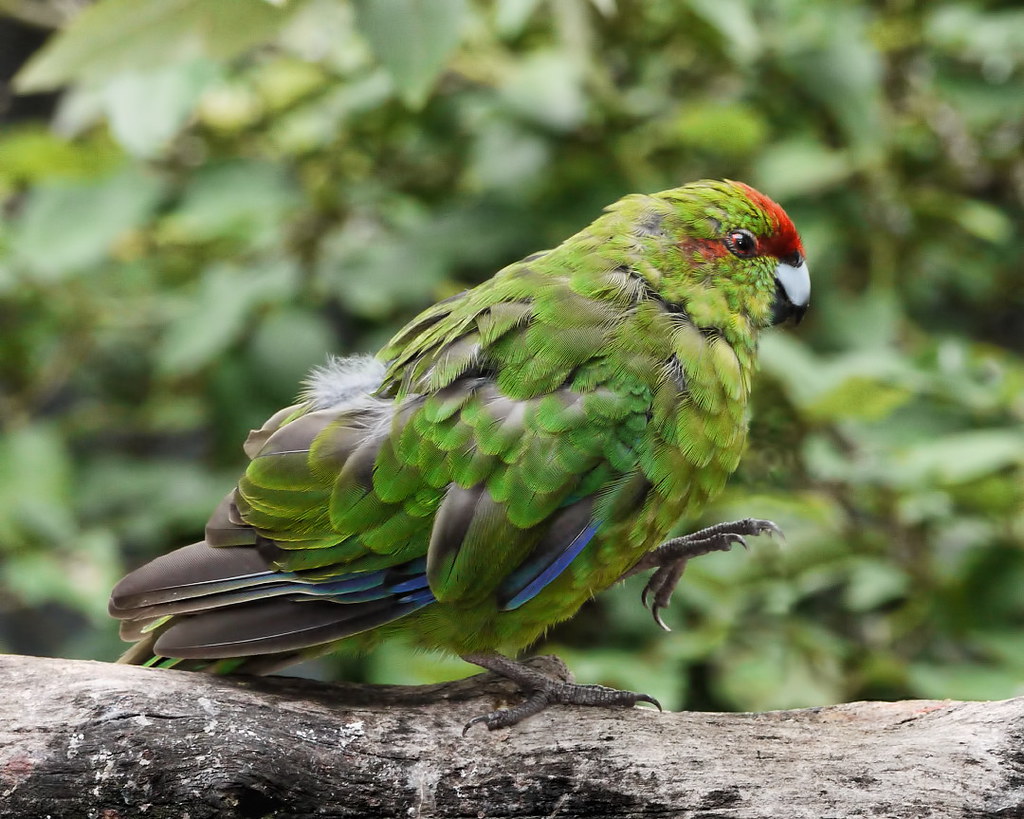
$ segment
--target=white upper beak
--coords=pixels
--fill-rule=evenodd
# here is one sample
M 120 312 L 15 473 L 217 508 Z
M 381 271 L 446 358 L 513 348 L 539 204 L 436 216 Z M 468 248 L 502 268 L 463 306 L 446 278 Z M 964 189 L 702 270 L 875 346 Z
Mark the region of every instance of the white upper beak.
M 809 273 L 806 261 L 802 260 L 797 267 L 780 261 L 777 265 L 775 275 L 790 303 L 799 308 L 804 308 L 808 305 L 811 287 Z

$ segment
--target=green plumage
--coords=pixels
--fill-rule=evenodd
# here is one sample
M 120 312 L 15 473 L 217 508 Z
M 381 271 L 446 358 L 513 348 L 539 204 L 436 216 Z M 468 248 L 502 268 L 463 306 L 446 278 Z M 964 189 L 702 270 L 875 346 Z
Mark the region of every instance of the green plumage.
M 154 655 L 208 663 L 222 657 L 250 657 L 240 667 L 258 671 L 347 644 L 362 651 L 397 631 L 421 645 L 460 653 L 517 652 L 614 582 L 720 491 L 743 451 L 758 331 L 773 322 L 780 258 L 803 252 L 784 212 L 756 191 L 732 182 L 703 182 L 656 194 L 625 197 L 584 230 L 552 249 L 506 267 L 485 283 L 425 310 L 378 353 L 379 362 L 335 363 L 313 377 L 308 395 L 249 436 L 249 468 L 207 527 L 207 540 L 159 559 L 128 576 L 114 591 L 110 611 L 124 620 L 124 636 L 142 642 L 127 658 L 138 663 Z M 730 243 L 739 230 L 758 239 L 758 254 L 744 258 Z

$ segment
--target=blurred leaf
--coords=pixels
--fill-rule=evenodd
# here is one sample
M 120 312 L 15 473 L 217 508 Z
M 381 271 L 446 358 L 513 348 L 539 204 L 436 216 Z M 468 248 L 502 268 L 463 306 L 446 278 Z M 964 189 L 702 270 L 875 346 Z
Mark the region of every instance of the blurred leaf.
M 458 44 L 468 11 L 466 0 L 355 0 L 359 28 L 367 38 L 377 57 L 390 73 L 403 100 L 413 109 L 423 105 L 442 70 L 446 59 Z
M 509 38 L 519 36 L 540 3 L 540 0 L 498 0 L 495 16 L 495 28 L 502 35 Z
M 358 315 L 379 317 L 389 314 L 397 305 L 423 302 L 442 279 L 444 272 L 443 264 L 436 258 L 424 258 L 414 245 L 392 238 L 366 244 L 353 242 L 349 235 L 340 234 L 332 241 L 332 263 L 323 276 L 331 281 L 338 296 L 348 308 Z M 416 271 L 415 277 L 409 277 L 409 271 Z
M 557 131 L 568 131 L 578 126 L 586 115 L 586 99 L 581 86 L 582 77 L 578 66 L 568 54 L 557 51 L 539 51 L 531 54 L 517 64 L 504 80 L 502 89 L 502 97 L 511 109 L 523 119 Z
M 118 74 L 105 84 L 102 93 L 112 132 L 117 139 L 129 152 L 142 157 L 153 157 L 171 140 L 189 118 L 200 95 L 218 73 L 215 65 L 205 59 L 180 64 L 161 67 L 148 71 Z
M 199 531 L 211 512 L 210 501 L 227 491 L 237 477 L 237 467 L 225 473 L 197 467 L 195 460 L 185 458 L 178 453 L 152 453 L 146 458 L 129 457 L 120 453 L 102 453 L 88 463 L 75 499 L 76 506 L 84 519 L 111 521 L 118 537 L 125 538 L 137 548 L 141 545 L 162 550 L 179 531 Z
M 904 387 L 881 383 L 869 377 L 854 375 L 846 378 L 835 387 L 805 406 L 809 418 L 833 420 L 844 418 L 857 418 L 867 420 L 880 420 L 890 415 L 892 411 L 909 400 L 913 395 L 912 391 Z
M 57 89 L 71 82 L 97 81 L 121 72 L 128 72 L 206 57 L 223 60 L 233 57 L 247 48 L 268 38 L 281 27 L 298 4 L 277 5 L 261 0 L 150 0 L 140 3 L 135 0 L 102 0 L 82 11 L 65 30 L 55 37 L 24 66 L 15 79 L 15 87 L 23 94 Z
M 845 605 L 852 611 L 865 612 L 895 600 L 904 594 L 909 581 L 907 575 L 891 564 L 877 560 L 864 559 L 858 561 L 850 575 L 845 594 Z
M 384 105 L 392 97 L 393 87 L 389 76 L 381 69 L 320 96 L 311 104 L 298 106 L 277 120 L 271 131 L 272 143 L 283 151 L 289 153 L 298 153 L 319 149 L 332 144 L 340 133 L 345 131 L 350 121 Z
M 328 79 L 320 68 L 313 64 L 294 59 L 281 58 L 266 64 L 256 78 L 258 91 L 262 100 L 270 111 L 279 111 L 288 108 L 304 97 L 323 87 Z
M 893 462 L 894 478 L 906 484 L 917 485 L 929 483 L 952 484 L 966 482 L 1008 467 L 1024 465 L 1024 432 L 1006 429 L 968 431 L 916 443 L 902 449 Z
M 963 200 L 955 205 L 951 211 L 955 220 L 966 230 L 979 238 L 998 244 L 1006 244 L 1014 234 L 1014 226 L 1009 218 L 998 208 L 983 202 L 975 200 Z
M 162 341 L 157 353 L 157 367 L 162 374 L 176 376 L 190 373 L 208 364 L 230 344 L 235 341 L 256 307 L 279 299 L 292 290 L 295 272 L 293 265 L 286 262 L 271 262 L 261 266 L 251 265 L 244 268 L 225 265 L 214 266 L 205 271 L 197 293 L 183 305 L 179 315 Z
M 485 189 L 490 188 L 511 191 L 521 191 L 529 178 L 538 178 L 546 166 L 548 159 L 547 145 L 542 139 L 510 124 L 502 121 L 481 128 L 473 149 L 472 162 L 467 171 L 474 184 Z
M 72 549 L 69 542 L 60 543 L 49 549 L 15 554 L 5 561 L 0 570 L 1 585 L 17 591 L 19 605 L 51 605 L 55 602 L 73 607 L 78 611 L 88 615 L 94 622 L 104 623 L 108 617 L 105 595 L 95 594 L 96 589 L 110 589 L 120 576 L 121 566 L 117 556 L 117 542 L 112 532 L 101 530 L 75 533 Z
M 998 9 L 973 8 L 964 2 L 936 7 L 926 19 L 925 33 L 939 45 L 950 51 L 958 51 L 973 59 L 982 61 L 1003 57 L 1021 59 L 1024 55 L 1024 10 L 1012 8 Z
M 288 400 L 298 392 L 297 386 L 313 367 L 323 363 L 329 353 L 333 352 L 335 345 L 328 326 L 321 316 L 295 308 L 284 308 L 275 311 L 261 322 L 251 340 L 251 351 L 261 382 L 283 394 L 284 400 Z
M 875 420 L 886 417 L 896 408 L 911 398 L 914 375 L 906 362 L 883 350 L 852 353 L 827 359 L 814 357 L 795 340 L 779 335 L 771 335 L 763 341 L 761 351 L 762 367 L 784 385 L 791 399 L 811 419 L 824 421 L 845 418 Z
M 295 12 L 274 42 L 284 51 L 306 62 L 331 67 L 346 75 L 350 75 L 355 67 L 367 67 L 371 59 L 371 50 L 355 24 L 355 11 L 351 3 L 334 0 L 303 0 L 295 6 Z
M 859 295 L 829 290 L 820 296 L 813 292 L 815 314 L 820 314 L 831 341 L 842 348 L 854 350 L 873 351 L 876 355 L 890 358 L 898 343 L 903 316 L 900 302 L 890 289 L 876 286 Z
M 822 629 L 811 626 L 793 625 L 797 631 L 784 644 L 772 639 L 750 644 L 743 649 L 732 652 L 722 660 L 720 681 L 723 694 L 740 709 L 753 711 L 808 707 L 836 700 L 838 680 L 837 672 L 839 647 L 834 637 Z
M 734 59 L 740 63 L 748 63 L 757 57 L 761 49 L 761 39 L 749 4 L 743 0 L 687 0 L 687 4 L 719 33 Z
M 71 538 L 75 528 L 69 513 L 68 504 L 72 478 L 72 468 L 69 454 L 55 426 L 40 423 L 27 427 L 9 431 L 0 441 L 0 552 L 17 551 L 33 539 L 45 542 L 61 543 Z
M 772 191 L 773 196 L 781 200 L 799 195 L 814 194 L 834 186 L 849 176 L 854 171 L 844 152 L 833 150 L 819 143 L 801 139 L 773 143 L 763 152 L 756 163 L 755 181 L 761 189 Z
M 715 103 L 697 104 L 683 107 L 675 123 L 675 135 L 682 144 L 728 156 L 743 156 L 752 152 L 761 145 L 767 134 L 767 125 L 754 109 L 743 105 L 726 105 Z
M 836 5 L 826 14 L 804 18 L 810 36 L 787 38 L 784 45 L 786 53 L 783 61 L 788 65 L 792 80 L 802 86 L 827 107 L 847 134 L 855 156 L 874 156 L 881 148 L 888 131 L 883 125 L 881 88 L 882 68 L 878 53 L 864 34 L 867 17 L 866 11 L 861 7 Z
M 149 219 L 158 203 L 164 187 L 158 177 L 137 166 L 129 165 L 114 174 L 96 181 L 55 181 L 36 187 L 29 196 L 11 239 L 16 256 L 38 279 L 51 280 L 64 278 L 98 264 L 109 254 L 112 244 L 129 231 L 140 226 Z
M 1024 683 L 1019 669 L 1006 669 L 973 664 L 940 665 L 936 664 L 917 663 L 910 666 L 909 673 L 915 688 L 923 698 L 974 700 L 999 700 L 1024 695 Z
M 24 126 L 0 135 L 0 196 L 19 183 L 38 183 L 47 179 L 96 177 L 109 172 L 123 161 L 121 154 L 108 140 L 98 139 L 80 141 L 73 143 L 54 134 L 34 126 Z
M 209 164 L 196 174 L 185 191 L 180 205 L 164 224 L 169 234 L 182 240 L 200 241 L 221 238 L 232 238 L 251 241 L 255 247 L 273 243 L 284 213 L 298 204 L 297 192 L 281 167 L 272 163 L 241 159 Z
M 973 635 L 973 640 L 1010 666 L 1024 670 L 1024 633 L 1018 630 L 989 630 L 979 634 Z

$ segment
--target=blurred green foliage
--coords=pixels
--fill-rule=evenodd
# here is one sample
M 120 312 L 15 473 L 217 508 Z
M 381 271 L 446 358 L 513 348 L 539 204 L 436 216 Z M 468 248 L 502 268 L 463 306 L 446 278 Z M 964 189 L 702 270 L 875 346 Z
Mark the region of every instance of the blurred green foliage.
M 274 5 L 258 0 L 99 0 L 38 54 L 19 78 L 23 91 L 67 87 L 53 120 L 0 131 L 0 543 L 0 649 L 110 660 L 121 648 L 104 608 L 108 589 L 126 568 L 194 537 L 241 467 L 244 433 L 292 398 L 304 373 L 330 352 L 370 351 L 425 305 L 483 279 L 511 260 L 558 242 L 623 193 L 661 189 L 702 177 L 743 178 L 784 203 L 804 236 L 815 284 L 813 309 L 803 326 L 764 338 L 750 452 L 725 496 L 697 524 L 744 516 L 772 517 L 788 539 L 694 561 L 666 618 L 675 630 L 662 635 L 639 604 L 640 579 L 606 593 L 548 640 L 585 680 L 645 689 L 673 707 L 761 709 L 876 697 L 1001 697 L 1024 692 L 1024 305 L 1019 234 L 1024 204 L 1024 11 L 1014 2 L 808 2 L 804 0 L 292 0 Z M 354 678 L 413 682 L 467 673 L 467 665 L 392 647 L 338 670 Z

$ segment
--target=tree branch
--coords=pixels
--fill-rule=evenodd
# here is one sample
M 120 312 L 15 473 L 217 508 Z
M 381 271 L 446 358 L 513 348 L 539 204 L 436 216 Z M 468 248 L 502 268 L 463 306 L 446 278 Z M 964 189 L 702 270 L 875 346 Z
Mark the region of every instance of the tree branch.
M 786 817 L 790 819 L 833 817 L 1024 817 L 1024 698 L 982 703 L 924 701 L 869 703 L 759 714 L 672 713 L 555 708 L 508 731 L 460 733 L 466 720 L 514 696 L 506 683 L 486 674 L 453 683 L 422 687 L 328 684 L 285 678 L 229 678 L 91 662 L 0 656 L 0 812 L 3 816 L 184 817 L 538 817 Z M 551 672 L 551 658 L 537 659 Z

